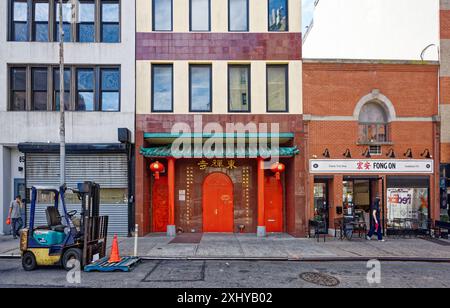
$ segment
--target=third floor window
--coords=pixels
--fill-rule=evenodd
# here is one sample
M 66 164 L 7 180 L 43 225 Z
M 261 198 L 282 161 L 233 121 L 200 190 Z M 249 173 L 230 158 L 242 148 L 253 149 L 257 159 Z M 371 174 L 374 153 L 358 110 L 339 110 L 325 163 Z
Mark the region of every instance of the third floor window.
M 64 0 L 62 9 L 63 13 L 62 21 L 65 36 L 64 42 L 74 42 L 89 43 L 93 42 L 116 43 L 120 42 L 120 6 L 121 0 L 82 0 L 76 1 L 73 7 L 71 1 Z M 9 0 L 9 41 L 22 41 L 55 42 L 59 41 L 59 0 Z

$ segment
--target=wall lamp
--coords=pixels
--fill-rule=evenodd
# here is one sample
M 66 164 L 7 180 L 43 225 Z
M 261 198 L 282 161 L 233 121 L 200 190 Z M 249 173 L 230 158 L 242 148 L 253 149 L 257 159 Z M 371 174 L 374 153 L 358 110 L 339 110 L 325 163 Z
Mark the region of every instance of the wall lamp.
M 350 150 L 351 149 L 347 149 L 343 155 L 345 158 L 352 158 L 352 156 Z
M 404 154 L 405 157 L 412 159 L 413 157 L 412 149 L 410 147 Z
M 371 158 L 370 149 L 368 148 L 362 153 L 362 157 L 363 156 L 366 158 Z
M 386 155 L 387 157 L 392 159 L 395 158 L 396 158 L 396 156 L 394 150 L 395 149 L 390 149 L 388 153 Z
M 324 156 L 322 157 L 329 158 L 330 158 L 330 153 L 328 148 L 326 149 L 325 150 L 322 155 Z
M 432 157 L 431 153 L 430 153 L 429 149 L 425 149 L 425 150 L 420 156 L 424 158 L 431 159 Z

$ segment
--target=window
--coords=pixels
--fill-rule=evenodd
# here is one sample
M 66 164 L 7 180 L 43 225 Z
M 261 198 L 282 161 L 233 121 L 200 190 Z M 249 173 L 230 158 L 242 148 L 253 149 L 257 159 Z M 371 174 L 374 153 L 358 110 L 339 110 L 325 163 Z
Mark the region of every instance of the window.
M 26 111 L 26 68 L 11 68 L 10 73 L 10 85 L 11 89 L 10 96 L 10 111 Z
M 249 29 L 249 5 L 248 0 L 229 0 L 229 31 L 238 32 L 247 32 Z
M 117 0 L 113 1 L 102 1 L 102 20 L 101 29 L 102 37 L 101 41 L 107 43 L 116 43 L 120 41 L 120 12 L 119 3 Z
M 72 40 L 71 26 L 72 16 L 72 4 L 69 2 L 67 2 L 62 4 L 63 16 L 62 20 L 63 22 L 64 38 L 64 42 L 71 42 Z M 56 19 L 55 26 L 55 41 L 59 42 L 59 20 L 60 22 L 59 7 L 60 7 L 59 3 L 56 3 L 55 16 L 56 16 L 55 21 Z
M 96 111 L 95 104 L 94 92 L 95 86 L 95 76 L 94 69 L 88 68 L 81 69 L 77 69 L 77 102 L 76 111 Z
M 210 10 L 211 0 L 190 0 L 190 31 L 211 31 L 210 22 L 210 15 L 211 17 Z
M 288 65 L 269 65 L 267 68 L 267 112 L 288 112 Z
M 373 146 L 371 146 L 369 147 L 369 151 L 370 155 L 378 156 L 382 155 L 382 150 L 381 146 L 377 145 Z
M 83 43 L 88 42 L 95 42 L 95 1 L 80 1 L 78 9 L 78 18 L 77 31 L 78 41 Z
M 152 65 L 152 112 L 173 112 L 173 65 Z
M 362 107 L 359 118 L 359 143 L 367 144 L 367 143 L 371 144 L 384 143 L 388 142 L 388 119 L 387 114 L 383 107 L 376 102 L 369 102 Z
M 212 65 L 191 65 L 189 74 L 190 76 L 190 112 L 212 112 Z
M 246 65 L 230 65 L 229 68 L 228 92 L 229 108 L 229 112 L 250 112 L 250 66 Z
M 120 111 L 121 76 L 119 66 L 104 66 L 82 67 L 66 66 L 64 72 L 64 96 L 65 110 L 70 111 L 93 111 L 116 112 Z M 59 111 L 61 94 L 60 91 L 60 73 L 59 66 L 50 65 L 44 66 L 24 66 L 18 67 L 9 67 L 9 111 L 23 111 L 27 110 L 36 111 Z
M 60 111 L 60 72 L 59 68 L 55 68 L 54 70 L 53 85 L 54 99 L 53 106 L 53 110 Z M 71 70 L 69 69 L 65 69 L 64 74 L 64 102 L 65 110 L 70 110 L 71 108 L 71 98 L 70 94 L 71 84 Z
M 277 32 L 288 31 L 288 0 L 268 0 L 268 12 L 269 14 L 268 19 L 268 23 L 269 31 L 273 31 Z
M 49 17 L 49 2 L 34 2 L 33 11 L 33 41 L 48 42 L 49 40 L 49 23 L 48 25 Z
M 47 68 L 33 68 L 32 71 L 32 110 L 37 111 L 47 111 L 47 92 L 48 72 Z
M 28 41 L 28 5 L 26 0 L 17 0 L 12 2 L 12 7 L 11 5 L 12 10 L 11 15 L 12 20 L 11 25 L 11 33 L 10 37 L 12 41 Z
M 101 89 L 100 88 L 101 95 L 101 111 L 120 111 L 120 73 L 118 69 L 110 68 L 106 68 L 101 70 L 101 83 L 100 81 Z
M 172 0 L 153 0 L 153 31 L 172 31 L 173 26 L 172 25 L 172 15 L 173 5 Z

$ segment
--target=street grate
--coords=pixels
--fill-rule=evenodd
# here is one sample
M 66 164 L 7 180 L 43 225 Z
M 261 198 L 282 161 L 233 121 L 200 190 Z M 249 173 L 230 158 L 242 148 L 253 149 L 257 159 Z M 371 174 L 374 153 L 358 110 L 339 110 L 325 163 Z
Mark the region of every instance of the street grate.
M 335 277 L 325 274 L 317 272 L 306 272 L 301 274 L 300 273 L 300 278 L 305 281 L 309 283 L 321 286 L 330 287 L 335 287 L 339 285 L 340 281 Z
M 154 267 L 147 275 L 142 282 L 200 282 L 205 280 L 206 262 L 204 261 L 180 261 L 161 260 Z

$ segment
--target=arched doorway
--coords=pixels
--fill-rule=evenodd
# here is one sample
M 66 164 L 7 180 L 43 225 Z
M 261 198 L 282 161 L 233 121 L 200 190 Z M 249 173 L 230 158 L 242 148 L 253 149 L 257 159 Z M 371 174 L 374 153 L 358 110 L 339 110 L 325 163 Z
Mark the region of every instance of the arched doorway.
M 234 232 L 234 199 L 233 182 L 226 174 L 220 173 L 211 173 L 205 180 L 203 184 L 203 232 Z

